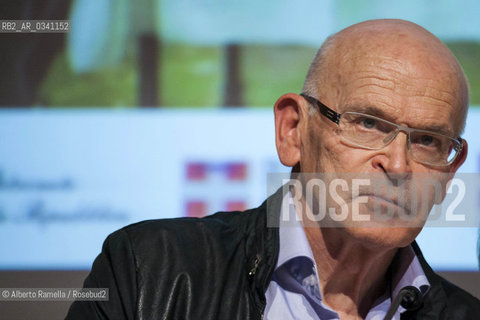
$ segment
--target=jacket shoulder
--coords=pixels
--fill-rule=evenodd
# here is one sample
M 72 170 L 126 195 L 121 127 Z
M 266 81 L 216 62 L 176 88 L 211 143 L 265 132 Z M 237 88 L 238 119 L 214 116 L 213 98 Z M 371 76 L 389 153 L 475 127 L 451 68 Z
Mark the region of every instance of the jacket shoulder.
M 476 298 L 472 295 L 466 291 L 459 287 L 442 277 L 437 275 L 444 290 L 447 300 L 447 309 L 451 319 L 472 319 L 480 315 L 480 300 Z
M 433 271 L 426 261 L 417 243 L 413 242 L 411 245 L 415 252 L 429 281 L 431 286 L 424 298 L 424 307 L 413 314 L 419 313 L 412 319 L 456 319 L 461 320 L 472 319 L 476 319 L 480 313 L 480 301 L 476 298 L 466 291 L 455 285 L 440 275 Z M 408 316 L 406 319 L 410 319 Z
M 163 219 L 147 220 L 139 222 L 126 226 L 121 229 L 114 232 L 109 236 L 115 238 L 118 233 L 126 234 L 134 244 L 139 245 L 145 242 L 150 244 L 154 241 L 163 239 L 166 236 L 172 237 L 177 240 L 193 240 L 198 237 L 202 238 L 206 236 L 221 237 L 226 233 L 230 235 L 245 232 L 255 220 L 259 210 L 259 207 L 242 212 L 218 212 L 212 215 L 201 218 L 181 218 Z
M 132 224 L 114 232 L 107 238 L 109 243 L 129 242 L 137 265 L 156 264 L 163 262 L 161 257 L 172 256 L 179 260 L 185 259 L 185 264 L 189 264 L 193 261 L 205 260 L 199 258 L 212 254 L 218 256 L 237 246 L 244 241 L 246 237 L 250 236 L 256 224 L 260 210 L 256 208 L 242 212 L 219 212 L 203 218 L 182 218 L 147 220 Z

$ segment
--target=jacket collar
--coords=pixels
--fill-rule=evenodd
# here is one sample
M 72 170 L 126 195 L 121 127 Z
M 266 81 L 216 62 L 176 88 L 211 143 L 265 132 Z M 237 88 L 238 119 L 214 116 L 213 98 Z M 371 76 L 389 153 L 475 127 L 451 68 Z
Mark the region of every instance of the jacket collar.
M 246 246 L 247 270 L 251 283 L 251 287 L 254 293 L 254 300 L 258 308 L 263 311 L 265 304 L 265 292 L 270 282 L 278 259 L 279 249 L 279 230 L 278 226 L 282 200 L 286 188 L 281 187 L 262 204 L 258 209 L 258 214 L 252 216 L 249 229 L 251 230 L 253 235 L 248 237 Z
M 429 290 L 423 298 L 422 306 L 417 311 L 403 312 L 401 319 L 443 319 L 442 314 L 445 315 L 447 308 L 447 297 L 442 285 L 441 279 L 431 268 L 426 261 L 416 241 L 414 241 L 411 245 L 414 251 L 417 256 L 431 286 Z

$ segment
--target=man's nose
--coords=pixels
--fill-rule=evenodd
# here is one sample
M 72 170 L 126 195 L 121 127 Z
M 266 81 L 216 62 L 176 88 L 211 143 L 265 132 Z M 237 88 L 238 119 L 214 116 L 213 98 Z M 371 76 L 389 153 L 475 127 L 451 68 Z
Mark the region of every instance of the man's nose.
M 407 144 L 407 140 L 408 138 L 405 132 L 399 131 L 390 143 L 381 150 L 382 154 L 380 157 L 377 157 L 375 165 L 381 167 L 391 179 L 401 179 L 406 177 L 411 173 L 410 163 L 411 161 Z

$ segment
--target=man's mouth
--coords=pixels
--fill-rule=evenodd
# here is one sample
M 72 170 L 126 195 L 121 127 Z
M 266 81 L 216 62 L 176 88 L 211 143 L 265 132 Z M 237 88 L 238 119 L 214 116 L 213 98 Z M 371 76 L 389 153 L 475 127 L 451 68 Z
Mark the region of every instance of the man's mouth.
M 398 208 L 407 212 L 410 212 L 408 204 L 402 196 L 396 194 L 394 195 L 387 195 L 371 192 L 359 193 L 359 197 L 367 197 L 369 201 L 370 205 L 390 206 L 394 206 Z
M 379 201 L 384 202 L 395 205 L 400 207 L 399 203 L 398 198 L 394 197 L 386 197 L 381 195 L 375 194 L 366 194 L 362 196 L 365 196 L 369 198 L 369 200 L 371 199 L 375 201 Z

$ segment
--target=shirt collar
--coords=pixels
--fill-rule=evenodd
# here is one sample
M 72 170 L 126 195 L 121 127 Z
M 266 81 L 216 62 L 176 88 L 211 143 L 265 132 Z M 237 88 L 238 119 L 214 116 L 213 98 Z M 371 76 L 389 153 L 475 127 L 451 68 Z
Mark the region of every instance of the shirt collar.
M 279 235 L 280 249 L 276 269 L 291 259 L 298 257 L 307 257 L 315 264 L 312 251 L 296 211 L 291 193 L 287 192 L 282 199 L 281 216 L 279 227 Z

